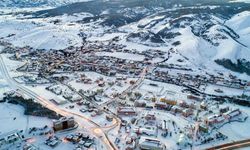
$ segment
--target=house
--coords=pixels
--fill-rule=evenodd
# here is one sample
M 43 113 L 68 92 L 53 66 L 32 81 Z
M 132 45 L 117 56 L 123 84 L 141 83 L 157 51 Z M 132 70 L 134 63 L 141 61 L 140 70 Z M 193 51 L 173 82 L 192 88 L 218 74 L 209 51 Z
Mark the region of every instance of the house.
M 115 76 L 116 75 L 116 71 L 110 70 L 112 71 L 109 71 L 108 75 L 111 76 Z
M 166 98 L 161 98 L 160 101 L 170 105 L 176 105 L 177 103 L 178 102 L 174 100 L 164 99 Z
M 184 101 L 180 101 L 179 104 L 179 106 L 185 108 L 189 108 L 189 104 L 188 103 Z
M 51 148 L 55 148 L 61 141 L 58 137 L 54 136 L 50 136 L 45 142 L 45 144 L 51 147 Z
M 109 114 L 107 115 L 106 116 L 106 120 L 110 122 L 113 121 L 113 116 Z
M 232 119 L 232 118 L 237 116 L 241 114 L 241 111 L 238 109 L 234 109 L 236 110 L 229 111 L 225 113 L 224 114 L 225 118 Z
M 208 109 L 207 108 L 207 103 L 204 101 L 203 100 L 200 104 L 200 108 L 204 110 Z
M 82 100 L 82 97 L 78 95 L 73 95 L 71 99 L 69 100 L 72 102 L 78 102 Z
M 129 107 L 119 107 L 117 110 L 117 115 L 132 116 L 136 115 L 136 113 L 134 109 L 135 108 Z
M 173 106 L 171 109 L 172 112 L 175 113 L 182 113 L 182 109 L 183 110 L 181 107 L 177 106 Z
M 165 103 L 161 102 L 156 102 L 155 105 L 156 108 L 159 109 L 165 109 L 169 106 Z
M 134 102 L 134 106 L 137 107 L 146 107 L 146 101 L 142 100 L 137 100 Z
M 67 101 L 59 98 L 55 98 L 57 99 L 50 99 L 50 101 L 57 105 L 62 105 L 67 103 Z
M 221 107 L 220 106 L 219 111 L 222 115 L 222 113 L 225 113 L 229 111 L 229 107 L 227 106 L 225 107 Z
M 98 84 L 98 86 L 103 87 L 105 86 L 105 81 L 99 81 Z
M 186 117 L 187 117 L 193 114 L 193 110 L 191 109 L 187 109 L 189 108 L 182 110 L 182 115 Z
M 162 142 L 157 139 L 144 137 L 141 137 L 139 141 L 139 146 L 141 150 L 165 150 L 166 148 L 166 147 Z
M 23 150 L 39 150 L 39 148 L 31 144 L 26 144 L 23 146 Z
M 184 147 L 188 145 L 189 144 L 189 140 L 187 136 L 188 135 L 182 134 L 180 134 L 179 139 L 178 137 L 177 144 L 181 147 L 183 147 L 184 145 Z
M 22 139 L 19 131 L 17 130 L 13 130 L 13 131 L 0 135 L 0 149 L 4 149 L 10 145 L 11 145 L 21 142 Z
M 203 99 L 197 96 L 192 95 L 188 95 L 187 98 L 193 100 L 197 101 L 201 101 Z
M 211 125 L 221 123 L 225 121 L 225 117 L 224 116 L 215 114 L 216 115 L 213 115 L 209 117 L 208 118 L 206 121 L 207 124 Z
M 146 120 L 149 121 L 155 121 L 156 119 L 155 115 L 151 114 L 147 114 L 145 117 Z
M 199 131 L 201 132 L 208 133 L 208 127 L 204 124 L 199 124 Z
M 150 136 L 156 136 L 157 132 L 156 131 L 156 127 L 150 126 L 145 126 L 147 127 L 135 128 L 135 132 L 138 134 L 144 134 Z

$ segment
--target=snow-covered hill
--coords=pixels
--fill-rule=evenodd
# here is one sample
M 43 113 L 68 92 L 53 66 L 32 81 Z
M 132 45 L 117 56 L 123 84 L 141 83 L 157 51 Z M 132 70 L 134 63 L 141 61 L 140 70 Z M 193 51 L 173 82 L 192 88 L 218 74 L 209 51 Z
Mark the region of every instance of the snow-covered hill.
M 249 42 L 250 36 L 250 11 L 250 4 L 238 3 L 233 3 L 224 1 L 208 0 L 194 0 L 190 1 L 182 0 L 178 1 L 172 0 L 167 1 L 163 0 L 144 0 L 122 1 L 123 0 L 109 1 L 100 0 L 69 4 L 69 5 L 51 9 L 45 9 L 41 11 L 15 14 L 4 14 L 0 16 L 0 37 L 7 41 L 12 43 L 17 46 L 24 46 L 28 45 L 40 49 L 62 49 L 71 46 L 80 46 L 82 43 L 82 36 L 86 37 L 88 41 L 108 41 L 115 37 L 118 43 L 124 45 L 129 49 L 134 49 L 138 51 L 159 50 L 167 52 L 171 49 L 175 51 L 168 63 L 175 64 L 181 55 L 188 62 L 202 68 L 207 69 L 212 67 L 219 70 L 223 66 L 229 69 L 237 72 L 250 74 L 250 46 Z M 78 1 L 80 0 L 59 0 L 53 1 L 39 0 L 40 4 L 45 3 L 51 5 L 60 5 Z M 32 2 L 32 0 L 28 0 L 27 4 Z
M 244 12 L 243 12 L 236 15 L 226 22 L 226 25 L 233 29 L 236 33 L 240 35 L 239 41 L 243 43 L 248 47 L 250 48 L 250 42 L 249 44 L 250 34 L 250 12 L 248 11 Z

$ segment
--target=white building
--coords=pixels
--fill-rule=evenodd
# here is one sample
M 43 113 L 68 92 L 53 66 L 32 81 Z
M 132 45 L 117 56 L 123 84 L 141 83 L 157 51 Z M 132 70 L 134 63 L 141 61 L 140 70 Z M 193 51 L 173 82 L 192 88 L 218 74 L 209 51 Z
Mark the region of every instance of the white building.
M 139 134 L 144 134 L 150 136 L 156 136 L 157 130 L 156 132 L 156 127 L 151 126 L 148 126 L 144 127 L 135 129 L 135 132 Z
M 139 145 L 140 149 L 145 150 L 165 150 L 166 148 L 166 147 L 162 142 L 157 139 L 145 137 L 141 137 L 139 141 Z

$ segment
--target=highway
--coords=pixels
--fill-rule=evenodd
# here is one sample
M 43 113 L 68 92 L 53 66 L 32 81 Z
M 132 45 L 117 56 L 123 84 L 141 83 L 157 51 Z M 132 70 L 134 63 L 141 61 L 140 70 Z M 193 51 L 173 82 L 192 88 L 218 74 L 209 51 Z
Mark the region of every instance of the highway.
M 45 107 L 56 112 L 57 113 L 63 116 L 69 116 L 67 117 L 73 116 L 78 124 L 79 124 L 79 127 L 86 128 L 87 128 L 89 132 L 97 137 L 106 148 L 108 150 L 114 150 L 118 149 L 116 147 L 109 139 L 106 132 L 105 132 L 103 128 L 108 128 L 106 127 L 102 127 L 93 121 L 83 115 L 68 111 L 58 107 L 58 106 L 51 102 L 45 98 L 39 95 L 22 85 L 21 85 L 14 80 L 9 74 L 8 70 L 2 57 L 2 55 L 0 55 L 0 70 L 2 74 L 3 77 L 5 78 L 9 85 L 11 87 L 14 89 L 18 89 L 21 93 L 25 94 L 31 98 L 32 98 Z M 112 128 L 118 124 L 117 121 L 114 121 L 114 124 L 109 128 Z

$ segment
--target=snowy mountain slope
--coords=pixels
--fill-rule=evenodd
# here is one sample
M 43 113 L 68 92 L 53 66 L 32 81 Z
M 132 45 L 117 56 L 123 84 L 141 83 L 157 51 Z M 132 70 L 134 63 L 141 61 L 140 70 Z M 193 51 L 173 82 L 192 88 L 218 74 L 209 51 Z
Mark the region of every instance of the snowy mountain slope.
M 245 44 L 249 49 L 250 47 L 250 42 L 249 44 L 250 34 L 250 12 L 248 11 L 244 12 L 243 12 L 236 15 L 226 22 L 226 25 L 233 29 L 236 32 L 240 35 L 239 41 Z
M 127 46 L 128 49 L 134 49 L 140 52 L 151 50 L 160 50 L 168 53 L 171 49 L 175 51 L 172 55 L 169 63 L 173 64 L 178 63 L 177 59 L 185 59 L 187 64 L 192 64 L 198 67 L 209 68 L 218 64 L 234 71 L 250 73 L 248 67 L 250 56 L 249 48 L 250 14 L 247 10 L 250 10 L 250 4 L 238 3 L 232 3 L 227 1 L 203 0 L 205 1 L 195 0 L 190 1 L 180 0 L 177 4 L 175 0 L 164 1 L 166 0 L 159 0 L 107 1 L 97 0 L 95 1 L 83 2 L 51 9 L 46 9 L 41 11 L 24 13 L 17 16 L 6 14 L 1 16 L 0 25 L 0 37 L 12 43 L 17 46 L 24 46 L 28 45 L 40 49 L 62 49 L 71 46 L 81 46 L 82 40 L 79 34 L 84 36 L 90 41 L 108 41 L 115 37 L 119 37 L 117 43 Z
M 137 23 L 130 24 L 120 27 L 121 31 L 127 31 L 128 33 L 132 31 L 139 31 L 140 34 L 134 34 L 134 32 L 129 34 L 129 42 L 134 42 L 146 45 L 154 46 L 154 43 L 161 43 L 164 41 L 161 45 L 167 49 L 173 48 L 177 49 L 180 53 L 193 63 L 204 68 L 214 68 L 215 64 L 214 62 L 234 71 L 249 74 L 249 67 L 250 54 L 248 42 L 249 36 L 249 30 L 250 24 L 247 22 L 250 17 L 245 15 L 250 12 L 244 12 L 236 15 L 227 21 L 227 19 L 223 17 L 219 17 L 212 14 L 189 14 L 181 16 L 177 18 L 166 17 L 162 17 L 154 19 L 150 17 L 141 20 Z M 223 60 L 231 62 L 229 64 L 225 65 Z M 239 15 L 243 17 L 234 18 Z M 151 40 L 155 38 L 159 40 Z M 134 38 L 131 38 L 133 34 Z M 240 65 L 234 65 L 240 63 Z
M 244 12 L 240 13 L 232 17 L 230 20 L 226 21 L 226 25 L 236 32 L 239 36 L 238 40 L 237 38 L 238 43 L 241 43 L 241 45 L 237 44 L 232 41 L 227 41 L 227 43 L 222 43 L 223 45 L 227 45 L 226 48 L 230 53 L 228 54 L 236 56 L 235 57 L 235 59 L 232 59 L 224 57 L 218 58 L 217 63 L 224 66 L 225 67 L 234 71 L 250 74 L 250 45 L 249 41 L 250 37 L 250 14 L 249 10 Z
M 238 35 L 231 31 L 231 29 L 223 25 L 224 20 L 216 17 L 212 15 L 204 15 L 203 18 L 196 15 L 185 15 L 175 19 L 167 18 L 160 21 L 156 19 L 152 19 L 146 18 L 141 20 L 137 23 L 127 25 L 120 28 L 121 31 L 125 32 L 136 31 L 140 31 L 138 32 L 128 33 L 128 41 L 133 42 L 142 43 L 146 41 L 148 42 L 147 45 L 153 46 L 152 42 L 153 43 L 161 43 L 163 42 L 162 46 L 166 45 L 166 43 L 172 43 L 179 41 L 179 44 L 174 47 L 194 61 L 204 63 L 206 59 L 213 60 L 225 58 L 233 60 L 234 62 L 238 59 L 243 58 L 248 59 L 249 55 L 246 48 L 236 41 L 234 40 L 238 38 Z M 155 29 L 158 28 L 158 24 L 164 25 L 157 30 L 159 31 L 155 33 Z M 144 29 L 141 29 L 143 21 Z M 202 61 L 197 61 L 198 58 Z M 156 39 L 158 36 L 158 42 Z M 152 40 L 154 37 L 155 41 Z M 145 26 L 145 21 L 147 23 Z M 156 24 L 156 20 L 158 21 Z

